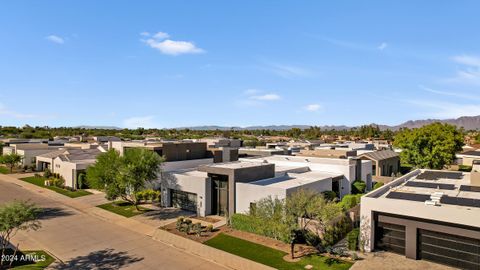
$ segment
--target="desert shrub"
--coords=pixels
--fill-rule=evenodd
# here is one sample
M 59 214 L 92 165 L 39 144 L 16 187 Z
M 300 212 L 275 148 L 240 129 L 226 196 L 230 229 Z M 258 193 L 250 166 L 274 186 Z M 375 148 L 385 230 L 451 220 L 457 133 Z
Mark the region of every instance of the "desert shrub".
M 139 191 L 135 193 L 136 198 L 138 202 L 142 202 L 144 199 L 145 201 L 144 192 L 145 191 Z
M 201 236 L 202 230 L 202 226 L 200 222 L 199 222 L 197 223 L 196 223 L 192 225 L 192 229 L 193 233 L 194 233 L 198 236 Z
M 64 181 L 63 177 L 58 177 L 60 178 L 52 178 L 50 179 L 52 187 L 53 186 L 63 188 L 65 185 L 65 179 Z
M 86 187 L 86 175 L 84 173 L 80 173 L 78 176 L 77 181 L 77 187 L 80 189 L 82 189 Z
M 348 248 L 353 251 L 358 250 L 359 228 L 355 228 L 347 234 L 347 236 Z
M 365 192 L 366 188 L 366 183 L 358 180 L 353 182 L 351 187 L 352 189 L 352 194 L 363 194 Z
M 381 182 L 376 182 L 373 188 L 373 190 L 377 189 L 383 186 L 385 184 Z
M 339 204 L 344 210 L 348 210 L 354 207 L 359 204 L 360 204 L 361 196 L 364 194 L 349 194 L 344 196 Z
M 35 173 L 34 176 L 36 178 L 42 178 L 42 177 L 39 173 Z
M 52 171 L 51 173 L 50 169 L 46 168 L 43 174 L 43 177 L 48 179 L 48 178 L 52 177 Z
M 265 236 L 279 240 L 288 243 L 291 237 L 291 231 L 287 224 L 283 223 L 276 222 L 271 220 L 266 220 L 253 216 L 241 214 L 234 214 L 231 218 L 231 223 L 232 228 L 239 230 L 253 233 Z
M 326 200 L 332 201 L 336 199 L 337 197 L 337 196 L 336 192 L 332 191 L 325 191 L 324 190 L 323 195 Z
M 206 231 L 209 232 L 213 232 L 213 228 L 214 229 L 212 224 L 210 224 L 206 226 Z
M 458 171 L 469 172 L 471 172 L 472 168 L 472 166 L 464 165 L 459 165 Z

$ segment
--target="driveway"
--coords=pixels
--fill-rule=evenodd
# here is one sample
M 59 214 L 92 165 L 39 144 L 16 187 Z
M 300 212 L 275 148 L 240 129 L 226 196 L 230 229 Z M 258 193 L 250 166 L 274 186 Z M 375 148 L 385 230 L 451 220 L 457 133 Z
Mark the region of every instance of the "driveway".
M 148 236 L 106 221 L 64 205 L 53 199 L 29 190 L 7 180 L 8 176 L 0 175 L 0 203 L 16 200 L 29 200 L 48 210 L 41 217 L 42 228 L 37 231 L 23 232 L 18 233 L 13 242 L 20 243 L 20 249 L 43 249 L 48 251 L 61 261 L 52 266 L 51 269 L 192 269 L 225 269 L 224 267 L 196 256 L 189 254 L 165 244 L 153 240 Z
M 388 252 L 377 252 L 373 253 L 368 253 L 364 255 L 362 254 L 363 259 L 356 262 L 349 270 L 369 270 L 374 269 L 409 270 L 413 269 L 432 270 L 448 270 L 457 269 L 434 263 L 423 260 L 415 260 L 409 259 L 404 256 Z

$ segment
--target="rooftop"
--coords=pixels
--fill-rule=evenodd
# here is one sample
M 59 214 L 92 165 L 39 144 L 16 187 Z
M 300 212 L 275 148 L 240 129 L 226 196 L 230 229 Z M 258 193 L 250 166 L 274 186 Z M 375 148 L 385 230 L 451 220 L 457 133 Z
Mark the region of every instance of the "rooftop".
M 267 165 L 271 165 L 267 163 L 250 162 L 246 161 L 235 161 L 237 162 L 218 163 L 213 164 L 209 165 L 204 165 L 207 167 L 220 168 L 231 169 L 250 168 L 263 166 Z
M 274 187 L 282 189 L 288 189 L 301 186 L 319 181 L 330 180 L 335 177 L 342 176 L 339 174 L 323 172 L 305 172 L 303 173 L 287 173 L 281 176 L 267 179 L 258 180 L 258 181 L 251 182 L 248 184 L 267 186 Z
M 414 201 L 424 205 L 426 201 L 430 201 L 432 195 L 440 197 L 439 205 L 443 207 L 476 207 L 480 212 L 480 187 L 470 185 L 470 173 L 442 171 L 422 170 L 404 179 L 400 178 L 392 182 L 381 188 L 384 192 L 380 192 L 376 195 L 373 191 L 369 197 L 384 198 L 391 200 L 408 201 Z
M 375 160 L 382 160 L 400 156 L 399 155 L 399 154 L 391 150 L 383 150 L 379 151 L 375 151 L 366 153 L 359 155 L 362 157 L 366 157 Z

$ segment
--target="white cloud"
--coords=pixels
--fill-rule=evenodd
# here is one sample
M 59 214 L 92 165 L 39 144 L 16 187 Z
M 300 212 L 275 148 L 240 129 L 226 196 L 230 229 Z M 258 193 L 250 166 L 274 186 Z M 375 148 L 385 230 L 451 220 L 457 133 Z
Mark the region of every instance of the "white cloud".
M 306 106 L 305 109 L 305 110 L 313 112 L 317 111 L 321 109 L 321 105 L 317 104 L 310 104 Z
M 472 94 L 468 94 L 450 91 L 443 91 L 432 89 L 428 87 L 422 86 L 424 85 L 419 85 L 419 88 L 423 90 L 434 94 L 446 96 L 450 96 L 464 99 L 475 100 L 480 100 L 480 97 L 478 97 Z
M 480 115 L 480 105 L 476 104 L 462 104 L 447 102 L 438 101 L 420 100 L 409 100 L 407 102 L 420 108 L 426 110 L 424 117 L 441 118 L 439 119 L 456 118 L 463 116 L 475 116 Z
M 150 36 L 150 33 L 145 31 L 143 32 L 141 32 L 140 35 L 146 37 Z
M 463 67 L 457 71 L 455 76 L 453 78 L 449 78 L 444 81 L 452 83 L 462 83 L 469 84 L 480 85 L 480 57 L 468 55 L 458 55 L 460 56 L 455 56 L 450 59 L 455 62 L 459 64 L 463 65 Z
M 268 66 L 268 70 L 279 76 L 286 78 L 303 77 L 307 77 L 312 76 L 312 72 L 304 68 L 299 67 L 290 65 L 279 64 L 275 63 L 269 63 Z
M 13 111 L 8 109 L 7 107 L 0 103 L 0 115 L 2 115 L 8 117 L 19 119 L 24 119 L 37 118 L 41 117 L 39 115 L 31 114 L 26 114 Z
M 48 40 L 54 43 L 59 44 L 64 44 L 65 42 L 65 40 L 61 37 L 54 35 L 50 35 L 46 37 L 44 37 Z
M 281 99 L 281 97 L 279 95 L 275 94 L 266 94 L 262 95 L 258 95 L 250 96 L 250 99 L 264 101 L 272 101 Z
M 140 40 L 142 41 L 152 48 L 159 50 L 161 53 L 169 55 L 194 54 L 204 53 L 205 51 L 202 49 L 197 47 L 193 42 L 187 41 L 177 41 L 169 39 L 170 35 L 164 32 L 158 32 L 146 40 Z M 150 34 L 146 35 L 150 37 Z
M 153 128 L 157 127 L 157 126 L 154 121 L 154 116 L 142 116 L 138 117 L 132 117 L 128 118 L 123 121 L 123 126 L 127 128 L 135 129 L 140 127 L 145 128 Z
M 388 44 L 386 42 L 382 42 L 377 48 L 380 50 L 383 50 L 387 48 Z
M 154 36 L 153 34 L 153 38 L 161 40 L 169 38 L 171 36 L 167 33 L 163 32 L 157 32 Z
M 249 95 L 253 95 L 258 93 L 261 92 L 260 90 L 256 89 L 248 89 L 244 91 L 244 94 Z
M 480 67 L 480 57 L 468 55 L 461 55 L 457 56 L 451 57 L 454 62 L 468 66 L 476 67 Z

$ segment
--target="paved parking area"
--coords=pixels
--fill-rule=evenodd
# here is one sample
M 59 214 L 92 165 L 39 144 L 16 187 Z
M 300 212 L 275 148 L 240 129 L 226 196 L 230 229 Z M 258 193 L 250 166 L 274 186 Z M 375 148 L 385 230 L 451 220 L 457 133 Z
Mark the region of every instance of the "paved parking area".
M 401 270 L 410 270 L 414 269 L 431 270 L 448 270 L 457 269 L 434 263 L 423 260 L 415 260 L 409 259 L 404 256 L 388 252 L 377 252 L 373 253 L 368 253 L 364 255 L 362 254 L 365 258 L 362 260 L 356 262 L 349 270 L 365 270 L 378 269 Z
M 131 230 L 84 213 L 82 209 L 77 210 L 62 204 L 56 200 L 29 190 L 10 181 L 4 181 L 8 176 L 0 175 L 0 203 L 16 200 L 30 200 L 48 210 L 41 220 L 42 228 L 37 231 L 21 232 L 14 238 L 14 243 L 20 243 L 20 249 L 45 249 L 65 263 L 57 263 L 50 269 L 226 269 L 222 266 L 154 240 L 142 233 L 137 233 Z

